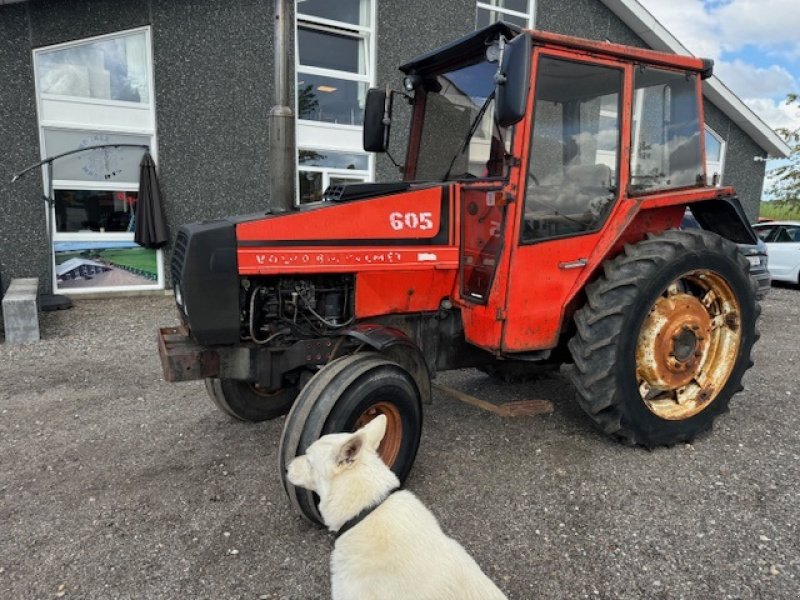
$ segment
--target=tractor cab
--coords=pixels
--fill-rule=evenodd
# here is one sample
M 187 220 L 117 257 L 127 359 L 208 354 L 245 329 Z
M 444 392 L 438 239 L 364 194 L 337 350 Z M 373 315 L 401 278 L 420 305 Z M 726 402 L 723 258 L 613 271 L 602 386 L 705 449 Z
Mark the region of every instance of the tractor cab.
M 608 245 L 636 241 L 643 235 L 636 222 L 646 219 L 662 229 L 679 225 L 683 204 L 697 198 L 716 199 L 719 189 L 707 185 L 703 146 L 702 79 L 711 75 L 711 62 L 539 32 L 521 31 L 500 22 L 437 51 L 400 66 L 405 75 L 403 93 L 370 90 L 364 139 L 366 149 L 383 153 L 388 145 L 394 96 L 404 96 L 413 106 L 403 178 L 409 183 L 436 182 L 453 185 L 460 217 L 460 293 L 467 340 L 502 353 L 547 351 L 559 343 L 565 317 L 586 281 L 610 251 Z

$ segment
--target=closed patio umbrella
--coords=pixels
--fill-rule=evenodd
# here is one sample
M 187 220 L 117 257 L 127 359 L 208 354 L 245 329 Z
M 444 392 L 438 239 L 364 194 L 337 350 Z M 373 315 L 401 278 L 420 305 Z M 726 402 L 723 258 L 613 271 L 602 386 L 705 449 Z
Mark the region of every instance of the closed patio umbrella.
M 145 152 L 140 164 L 140 177 L 138 199 L 137 203 L 134 241 L 145 248 L 156 249 L 169 242 L 169 234 L 163 208 L 162 199 L 155 164 L 149 152 Z

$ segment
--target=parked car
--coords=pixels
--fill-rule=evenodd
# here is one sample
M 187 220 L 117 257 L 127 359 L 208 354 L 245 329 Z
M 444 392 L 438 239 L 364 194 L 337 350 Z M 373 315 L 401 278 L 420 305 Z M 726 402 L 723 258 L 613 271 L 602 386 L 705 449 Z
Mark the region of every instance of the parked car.
M 753 226 L 759 238 L 765 242 L 769 253 L 769 270 L 773 279 L 796 284 L 800 284 L 800 221 L 773 221 L 768 223 L 761 223 Z
M 763 299 L 770 290 L 771 282 L 771 270 L 768 266 L 771 261 L 767 258 L 771 251 L 760 236 L 756 245 L 746 244 L 737 244 L 740 252 L 745 256 L 750 263 L 750 273 L 757 283 L 758 287 L 756 295 L 759 300 Z M 695 229 L 700 228 L 700 226 L 688 208 L 682 220 L 681 229 Z M 754 226 L 754 230 L 757 230 L 757 226 Z

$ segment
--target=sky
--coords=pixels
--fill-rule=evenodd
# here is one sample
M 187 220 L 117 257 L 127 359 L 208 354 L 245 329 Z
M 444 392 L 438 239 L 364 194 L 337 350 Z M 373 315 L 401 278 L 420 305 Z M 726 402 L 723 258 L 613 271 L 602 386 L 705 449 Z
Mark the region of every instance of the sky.
M 639 0 L 677 39 L 695 55 L 715 59 L 715 74 L 772 128 L 785 127 L 792 129 L 800 127 L 800 108 L 796 105 L 787 107 L 786 95 L 791 92 L 800 92 L 800 0 Z M 781 163 L 777 161 L 768 161 L 768 169 Z

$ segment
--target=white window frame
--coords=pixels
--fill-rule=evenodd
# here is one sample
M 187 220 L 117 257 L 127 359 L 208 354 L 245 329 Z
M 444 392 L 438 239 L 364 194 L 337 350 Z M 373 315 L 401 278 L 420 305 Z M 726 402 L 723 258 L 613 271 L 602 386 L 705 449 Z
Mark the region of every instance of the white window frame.
M 705 132 L 709 134 L 721 144 L 719 161 L 710 161 L 706 153 L 706 171 L 707 181 L 709 185 L 713 182 L 713 177 L 716 172 L 719 176 L 716 186 L 721 188 L 724 175 L 727 141 L 709 126 L 705 124 Z M 704 142 L 704 149 L 705 147 L 705 140 Z
M 377 20 L 377 0 L 363 0 L 369 5 L 369 25 L 357 25 L 341 21 L 336 21 L 302 13 L 302 3 L 295 3 L 296 14 L 294 35 L 295 39 L 295 88 L 302 73 L 364 83 L 369 87 L 375 85 L 377 62 L 376 54 Z M 374 181 L 375 165 L 375 158 L 373 154 L 364 152 L 362 144 L 363 126 L 302 119 L 297 118 L 297 145 L 299 149 L 336 151 L 366 155 L 368 162 L 368 169 L 358 171 L 306 166 L 300 164 L 298 154 L 296 161 L 298 175 L 302 172 L 323 172 L 323 191 L 327 186 L 331 176 L 354 177 L 364 181 Z M 364 40 L 365 59 L 364 63 L 366 72 L 362 74 L 310 66 L 302 66 L 300 62 L 298 30 L 303 28 L 342 35 Z M 299 97 L 295 91 L 295 114 L 299 116 Z M 300 203 L 300 191 L 297 185 L 295 204 Z
M 490 2 L 477 0 L 476 2 L 475 23 L 477 28 L 479 9 L 482 9 L 505 15 L 513 16 L 519 18 L 527 19 L 528 24 L 528 28 L 534 28 L 535 16 L 535 10 L 536 0 L 528 0 L 528 12 L 522 12 L 494 5 Z
M 150 154 L 158 165 L 158 148 L 156 130 L 155 84 L 151 27 L 143 26 L 33 49 L 32 54 L 41 158 L 47 158 L 47 148 L 45 142 L 45 130 L 84 131 L 114 134 L 130 134 L 150 137 Z M 38 55 L 90 43 L 143 32 L 145 39 L 145 56 L 148 72 L 148 102 L 144 103 L 39 93 Z M 49 249 L 52 268 L 52 290 L 71 295 L 149 290 L 162 290 L 165 286 L 164 251 L 156 249 L 157 281 L 151 285 L 115 286 L 59 289 L 57 284 L 55 250 L 53 246 Z M 55 208 L 46 207 L 44 211 L 45 220 L 49 217 L 53 232 L 53 245 L 62 242 L 133 242 L 134 232 L 56 232 Z M 138 191 L 138 185 L 130 183 L 53 179 L 53 189 L 77 189 L 111 191 Z M 78 117 L 72 121 L 68 117 L 52 119 L 52 113 L 60 110 L 50 108 L 47 102 L 70 106 Z M 127 110 L 137 125 L 114 125 L 105 121 L 113 121 L 114 110 Z M 50 190 L 46 169 L 42 170 L 43 189 Z

